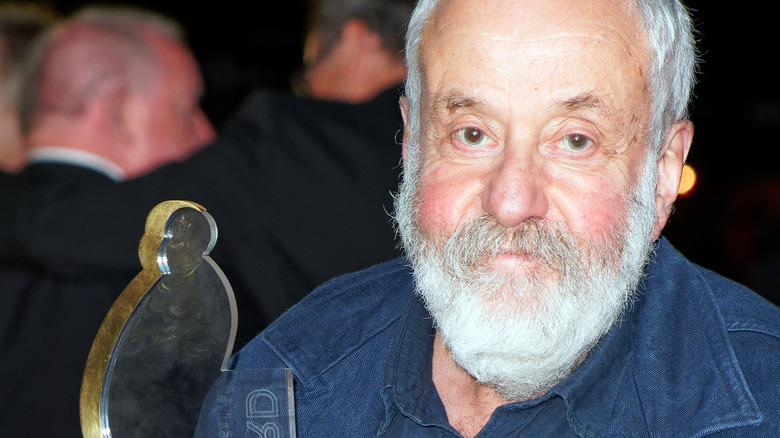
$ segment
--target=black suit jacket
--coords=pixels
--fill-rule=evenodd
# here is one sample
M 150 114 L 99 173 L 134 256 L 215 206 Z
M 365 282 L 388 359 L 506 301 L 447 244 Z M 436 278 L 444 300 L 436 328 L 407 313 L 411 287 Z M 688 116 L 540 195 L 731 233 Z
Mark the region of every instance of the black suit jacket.
M 26 230 L 35 230 L 40 211 L 46 211 L 59 200 L 77 196 L 86 191 L 115 184 L 111 179 L 95 171 L 79 166 L 56 163 L 31 164 L 19 175 L 7 179 L 0 188 L 2 233 L 0 248 L 4 263 L 0 269 L 0 428 L 6 436 L 50 436 L 81 437 L 79 418 L 79 394 L 83 372 L 90 347 L 101 323 L 114 301 L 138 270 L 90 272 L 84 275 L 77 274 L 61 275 L 52 272 L 43 264 L 31 260 L 23 244 L 27 241 Z M 51 254 L 55 256 L 57 247 L 52 245 Z M 77 251 L 83 248 L 77 244 L 71 250 Z
M 55 204 L 61 200 L 78 197 L 83 193 L 113 186 L 117 184 L 106 175 L 82 166 L 56 162 L 31 163 L 19 174 L 8 178 L 0 191 L 0 199 L 3 205 L 0 218 L 4 226 L 0 232 L 0 261 L 5 265 L 12 264 L 17 265 L 23 263 L 28 265 L 32 262 L 40 267 L 46 263 L 39 263 L 28 250 L 27 242 L 40 242 L 52 236 L 45 230 L 38 226 L 57 214 Z M 46 246 L 47 258 L 42 261 L 51 260 L 61 257 L 68 257 L 73 252 L 78 251 L 74 247 L 62 252 L 56 242 Z M 41 237 L 26 235 L 38 230 L 42 231 Z
M 0 269 L 0 426 L 3 436 L 26 437 L 81 437 L 79 417 L 79 397 L 82 378 L 90 347 L 103 319 L 124 286 L 123 281 L 110 281 L 104 278 L 91 276 L 62 278 L 39 271 L 8 267 Z

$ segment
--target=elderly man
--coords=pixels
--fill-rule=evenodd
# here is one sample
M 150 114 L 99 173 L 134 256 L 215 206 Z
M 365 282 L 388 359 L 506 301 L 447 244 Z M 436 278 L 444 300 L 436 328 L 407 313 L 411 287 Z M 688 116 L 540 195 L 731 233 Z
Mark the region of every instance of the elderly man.
M 487 2 L 422 0 L 413 14 L 407 38 L 407 100 L 403 101 L 405 178 L 397 202 L 397 220 L 409 261 L 402 259 L 334 280 L 312 293 L 234 357 L 232 366 L 236 371 L 286 367 L 294 372 L 297 432 L 302 436 L 398 437 L 491 436 L 632 436 L 774 436 L 780 431 L 780 411 L 775 398 L 780 386 L 780 310 L 740 286 L 692 264 L 659 235 L 669 215 L 694 131 L 685 114 L 694 71 L 694 50 L 688 14 L 677 1 L 591 0 L 498 0 Z M 230 400 L 240 400 L 257 388 L 229 383 L 231 372 L 215 384 L 201 414 L 200 433 L 212 437 L 242 412 L 225 409 Z

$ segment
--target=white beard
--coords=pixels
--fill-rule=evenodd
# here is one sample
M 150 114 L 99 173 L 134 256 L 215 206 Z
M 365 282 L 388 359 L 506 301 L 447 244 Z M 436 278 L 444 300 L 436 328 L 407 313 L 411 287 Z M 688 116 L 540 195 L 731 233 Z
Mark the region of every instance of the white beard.
M 448 239 L 436 238 L 419 227 L 415 215 L 417 177 L 413 174 L 410 181 L 404 181 L 396 206 L 398 224 L 406 250 L 412 262 L 418 293 L 422 296 L 446 347 L 457 364 L 480 382 L 493 388 L 506 400 L 527 399 L 545 392 L 569 375 L 599 340 L 612 326 L 632 300 L 652 244 L 656 174 L 655 162 L 649 159 L 632 196 L 626 196 L 623 222 L 601 239 L 604 243 L 594 244 L 577 239 L 564 224 L 532 219 L 512 229 L 505 229 L 488 215 L 461 225 Z M 492 255 L 507 248 L 523 253 L 539 262 L 517 274 L 498 272 L 491 268 Z

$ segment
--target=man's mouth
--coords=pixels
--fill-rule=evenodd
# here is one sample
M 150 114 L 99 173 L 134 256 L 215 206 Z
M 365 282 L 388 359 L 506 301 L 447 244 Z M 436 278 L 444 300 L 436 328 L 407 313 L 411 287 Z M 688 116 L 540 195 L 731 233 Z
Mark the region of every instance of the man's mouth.
M 488 264 L 499 268 L 515 270 L 519 268 L 528 269 L 534 269 L 543 266 L 548 266 L 546 259 L 537 254 L 517 248 L 501 248 L 486 255 L 486 260 Z

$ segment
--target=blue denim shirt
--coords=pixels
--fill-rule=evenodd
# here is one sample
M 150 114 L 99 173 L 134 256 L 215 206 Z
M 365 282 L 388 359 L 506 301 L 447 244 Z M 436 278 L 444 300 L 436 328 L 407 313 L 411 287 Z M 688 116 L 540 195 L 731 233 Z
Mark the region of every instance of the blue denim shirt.
M 780 310 L 747 289 L 689 262 L 662 238 L 640 288 L 640 298 L 573 373 L 543 396 L 526 402 L 505 404 L 497 409 L 477 437 L 703 437 L 759 437 L 780 436 Z M 269 327 L 233 358 L 231 367 L 238 370 L 289 366 L 295 377 L 296 424 L 299 437 L 460 437 L 447 421 L 445 410 L 431 379 L 431 362 L 434 332 L 429 315 L 415 293 L 408 261 L 400 259 L 342 277 L 323 285 Z M 227 394 L 240 396 L 256 388 L 227 383 L 229 378 L 216 381 L 203 407 L 198 432 L 200 436 L 245 436 L 246 431 L 221 435 L 215 400 Z

